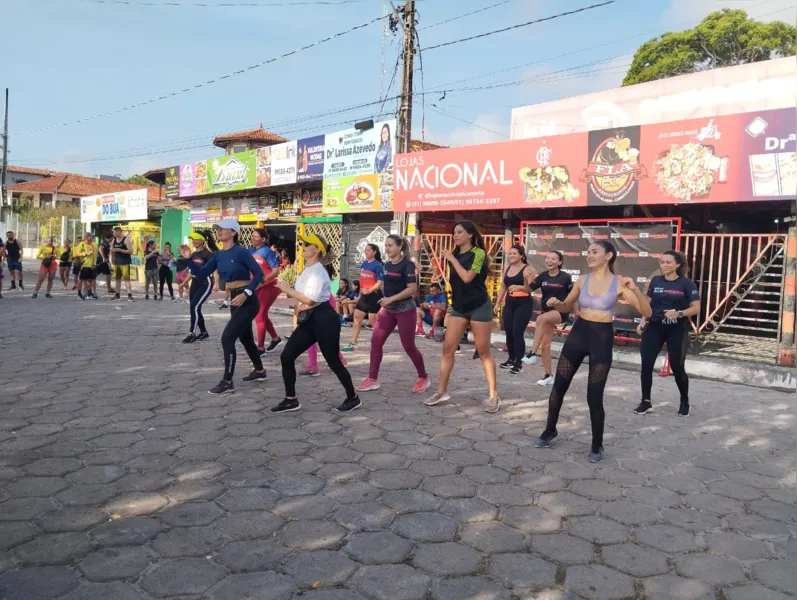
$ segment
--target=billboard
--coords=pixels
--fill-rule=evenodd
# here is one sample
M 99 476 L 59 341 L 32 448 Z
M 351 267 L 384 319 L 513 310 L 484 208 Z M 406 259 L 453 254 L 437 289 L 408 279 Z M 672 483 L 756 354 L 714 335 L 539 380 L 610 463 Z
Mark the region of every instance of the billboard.
M 208 181 L 206 193 L 218 193 L 245 190 L 255 187 L 256 174 L 255 159 L 255 151 L 246 151 L 207 160 L 207 177 Z
M 297 182 L 319 181 L 323 179 L 324 173 L 325 136 L 320 135 L 312 137 L 301 139 L 296 142 Z
M 271 147 L 271 185 L 274 186 L 296 184 L 297 172 L 297 141 L 284 143 L 275 145 Z
M 165 195 L 167 200 L 172 201 L 179 197 L 180 177 L 180 166 L 176 166 L 165 169 Z
M 81 222 L 85 223 L 102 222 L 134 221 L 147 219 L 147 189 L 134 190 L 89 196 L 81 198 Z

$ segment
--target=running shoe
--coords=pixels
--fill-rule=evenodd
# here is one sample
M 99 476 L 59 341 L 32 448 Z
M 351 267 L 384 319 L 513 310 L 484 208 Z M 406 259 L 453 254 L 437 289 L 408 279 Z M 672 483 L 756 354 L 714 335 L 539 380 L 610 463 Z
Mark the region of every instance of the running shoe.
M 592 448 L 588 456 L 588 461 L 591 463 L 597 463 L 602 462 L 603 458 L 603 446 L 593 447 Z
M 374 380 L 369 378 L 367 378 L 355 389 L 359 392 L 363 392 L 379 390 L 380 386 L 378 380 Z
M 357 395 L 353 398 L 347 399 L 339 406 L 334 409 L 335 412 L 342 413 L 346 413 L 354 411 L 362 406 L 362 402 Z
M 301 377 L 319 377 L 321 372 L 317 369 L 313 370 L 314 369 L 307 369 L 299 373 L 300 378 Z
M 357 346 L 353 344 L 348 344 L 340 349 L 343 352 L 353 352 L 357 350 Z
M 634 413 L 640 415 L 645 414 L 653 410 L 651 401 L 643 400 L 639 404 L 634 411 Z
M 221 305 L 219 306 L 219 310 L 223 310 L 229 307 L 229 303 L 227 301 L 223 301 Z
M 683 417 L 688 417 L 690 413 L 690 405 L 688 401 L 681 401 L 678 413 L 678 416 Z
M 428 339 L 435 339 L 435 330 L 433 327 L 425 337 Z
M 271 408 L 270 411 L 273 413 L 281 413 L 298 411 L 302 407 L 297 398 L 291 399 L 286 398 L 276 406 Z
M 192 333 L 189 334 L 189 335 L 185 337 L 182 341 L 182 343 L 187 344 L 193 343 L 197 340 L 197 336 Z
M 422 393 L 426 391 L 430 387 L 431 383 L 429 377 L 419 378 L 418 379 L 412 391 L 414 393 Z
M 267 380 L 267 376 L 265 370 L 259 371 L 253 370 L 249 375 L 242 377 L 242 382 L 262 382 Z
M 149 294 L 145 295 L 145 300 L 149 300 L 149 295 L 147 295 Z
M 11 287 L 10 285 L 9 291 L 11 290 L 15 290 L 16 288 L 16 284 L 12 282 Z M 74 287 L 73 290 L 77 288 L 75 287 Z
M 114 297 L 113 300 L 118 301 L 121 299 L 120 296 L 120 294 L 116 293 L 114 293 Z
M 558 435 L 557 431 L 549 432 L 546 429 L 539 438 L 535 440 L 535 446 L 539 448 L 549 448 L 554 440 Z
M 46 293 L 45 298 L 49 298 L 52 299 L 53 297 L 50 293 Z
M 415 335 L 417 337 L 425 337 L 426 335 L 426 334 L 423 329 L 417 329 Z
M 127 299 L 128 302 L 133 302 L 134 300 L 132 294 L 128 294 Z
M 474 353 L 472 357 L 473 360 L 476 360 L 480 358 L 479 355 L 478 350 L 474 350 Z
M 37 298 L 38 297 L 38 293 L 33 293 L 31 297 L 33 299 Z
M 535 353 L 529 352 L 522 358 L 522 362 L 526 364 L 532 365 L 536 365 L 538 362 L 538 358 Z
M 272 340 L 266 348 L 266 353 L 270 353 L 274 351 L 283 341 L 282 338 L 277 338 L 276 340 Z
M 461 354 L 462 350 L 460 345 L 458 344 L 457 348 L 455 352 L 455 354 Z
M 423 404 L 427 406 L 434 406 L 446 402 L 451 399 L 449 393 L 439 393 L 439 392 L 423 401 Z
M 21 281 L 19 284 L 19 290 L 24 291 L 24 287 Z
M 498 364 L 499 368 L 504 369 L 510 369 L 514 366 L 515 362 L 511 359 L 507 359 L 505 362 Z
M 510 370 L 510 373 L 514 375 L 519 374 L 523 372 L 523 365 L 521 361 L 516 361 L 512 366 Z
M 201 341 L 209 339 L 209 332 L 205 331 L 196 336 L 196 341 Z
M 497 413 L 500 407 L 501 401 L 499 396 L 497 396 L 488 399 L 485 408 L 485 412 L 492 413 Z
M 232 381 L 222 380 L 207 392 L 214 395 L 221 394 L 225 394 L 234 393 L 235 389 Z
M 266 353 L 266 349 L 264 348 L 259 348 L 257 349 L 260 356 L 262 356 Z
M 537 384 L 541 386 L 551 386 L 554 384 L 555 378 L 554 376 L 549 374 L 545 374 L 543 378 L 537 381 Z
M 345 321 L 345 320 L 341 322 L 341 326 L 344 327 L 352 327 L 352 325 L 349 321 Z

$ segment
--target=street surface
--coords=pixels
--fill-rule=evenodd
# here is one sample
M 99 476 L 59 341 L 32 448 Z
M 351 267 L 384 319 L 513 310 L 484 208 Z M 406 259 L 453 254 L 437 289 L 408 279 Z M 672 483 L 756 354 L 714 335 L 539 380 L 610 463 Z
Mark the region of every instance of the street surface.
M 486 390 L 479 362 L 471 360 L 472 345 L 457 357 L 449 404 L 427 409 L 410 392 L 416 377 L 395 336 L 388 341 L 379 391 L 363 394 L 364 408 L 346 416 L 331 412 L 343 399 L 342 390 L 321 359 L 321 378 L 299 380 L 300 412 L 275 416 L 267 410 L 283 398 L 278 352 L 267 356 L 268 382 L 248 385 L 238 381 L 235 395 L 211 396 L 205 391 L 221 378 L 220 334 L 228 315 L 209 303 L 205 311 L 212 340 L 187 346 L 180 343 L 188 328 L 188 305 L 139 300 L 82 302 L 59 290 L 54 299 L 31 300 L 30 272 L 25 293 L 5 291 L 0 304 L 0 599 L 128 600 L 162 598 L 353 600 L 562 600 L 566 599 L 779 600 L 796 595 L 797 514 L 794 394 L 693 380 L 691 418 L 676 418 L 678 399 L 673 379 L 654 379 L 654 413 L 641 417 L 631 413 L 640 399 L 637 373 L 613 369 L 606 391 L 607 423 L 604 463 L 592 466 L 586 460 L 590 440 L 584 367 L 566 398 L 558 441 L 551 450 L 532 447 L 543 427 L 549 389 L 536 386 L 542 367 L 528 367 L 520 376 L 499 372 L 502 410 L 493 416 L 482 410 Z M 367 344 L 347 359 L 356 384 L 367 375 Z M 435 385 L 441 345 L 419 340 Z M 246 355 L 239 349 L 237 381 L 250 370 Z M 280 316 L 277 329 L 288 331 L 289 318 Z

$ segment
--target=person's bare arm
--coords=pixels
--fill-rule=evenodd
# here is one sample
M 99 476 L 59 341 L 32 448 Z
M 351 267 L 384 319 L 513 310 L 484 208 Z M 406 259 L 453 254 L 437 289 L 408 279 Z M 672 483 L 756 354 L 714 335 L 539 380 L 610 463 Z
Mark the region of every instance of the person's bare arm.
M 561 301 L 556 298 L 552 298 L 548 300 L 547 305 L 563 312 L 570 312 L 578 300 L 583 283 L 585 279 L 585 275 L 581 275 L 564 301 Z
M 649 300 L 639 289 L 634 282 L 632 278 L 626 277 L 620 277 L 618 289 L 618 295 L 622 297 L 646 318 L 652 317 L 652 312 Z

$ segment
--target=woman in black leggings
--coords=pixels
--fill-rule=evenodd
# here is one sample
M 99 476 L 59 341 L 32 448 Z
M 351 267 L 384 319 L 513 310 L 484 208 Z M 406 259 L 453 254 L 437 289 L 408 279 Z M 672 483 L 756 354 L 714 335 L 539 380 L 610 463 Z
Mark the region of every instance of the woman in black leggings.
M 689 341 L 689 317 L 696 315 L 700 309 L 700 296 L 694 282 L 685 276 L 688 268 L 685 256 L 681 252 L 669 251 L 662 254 L 659 263 L 662 274 L 652 277 L 647 293 L 653 313 L 649 320 L 644 316 L 637 330 L 642 336 L 640 347 L 642 400 L 634 412 L 638 414 L 644 414 L 652 410 L 651 393 L 654 365 L 659 353 L 666 342 L 670 366 L 680 394 L 680 404 L 678 415 L 684 417 L 689 416 L 690 408 L 688 390 L 689 383 L 685 368 L 685 362 Z
M 159 269 L 159 278 L 160 300 L 163 300 L 164 289 L 164 285 L 167 284 L 170 295 L 170 299 L 174 300 L 173 285 L 173 274 L 172 269 L 175 265 L 175 256 L 173 255 L 170 242 L 166 242 L 159 257 L 160 266 Z
M 615 275 L 613 266 L 618 253 L 613 245 L 607 241 L 600 240 L 591 243 L 588 250 L 587 263 L 591 271 L 588 275 L 581 275 L 564 302 L 552 296 L 547 305 L 568 313 L 578 301 L 580 313 L 562 349 L 558 363 L 552 391 L 549 398 L 549 411 L 545 430 L 535 443 L 536 447 L 549 447 L 558 434 L 556 428 L 564 397 L 576 372 L 585 358 L 589 356 L 589 367 L 587 397 L 592 427 L 592 444 L 588 459 L 592 462 L 602 462 L 604 421 L 603 393 L 612 361 L 613 339 L 613 322 L 617 301 L 621 297 L 646 317 L 651 315 L 650 304 L 631 278 Z
M 295 284 L 295 289 L 283 281 L 278 284 L 279 288 L 296 302 L 297 327 L 287 342 L 281 356 L 282 374 L 285 386 L 285 399 L 270 410 L 275 413 L 298 411 L 302 407 L 296 395 L 296 360 L 316 342 L 329 366 L 346 391 L 346 400 L 334 410 L 338 412 L 350 412 L 359 408 L 362 404 L 355 391 L 351 377 L 341 360 L 340 351 L 340 335 L 341 325 L 337 314 L 329 302 L 331 294 L 329 275 L 323 263 L 329 264 L 333 260 L 328 243 L 315 233 L 299 237 L 303 245 L 302 253 L 305 267 Z
M 525 332 L 531 319 L 533 307 L 530 284 L 537 274 L 527 263 L 526 251 L 522 245 L 513 245 L 508 254 L 509 264 L 504 272 L 499 293 L 494 312 L 497 316 L 502 303 L 506 299 L 503 309 L 503 327 L 505 332 L 508 360 L 498 366 L 503 369 L 510 369 L 510 373 L 515 374 L 521 373 L 523 369 L 521 361 L 525 354 Z
M 230 319 L 221 336 L 224 364 L 224 377 L 218 384 L 208 391 L 212 394 L 234 393 L 233 379 L 237 354 L 235 341 L 240 340 L 255 367 L 253 372 L 241 379 L 246 382 L 266 381 L 266 374 L 253 336 L 252 323 L 259 310 L 259 302 L 254 292 L 263 279 L 263 271 L 248 250 L 239 245 L 238 240 L 240 225 L 233 219 L 224 219 L 214 225 L 222 249 L 215 252 L 207 262 L 201 266 L 189 259 L 189 269 L 196 278 L 209 278 L 216 270 L 223 279 L 230 294 Z M 183 258 L 190 258 L 189 251 L 184 249 Z

